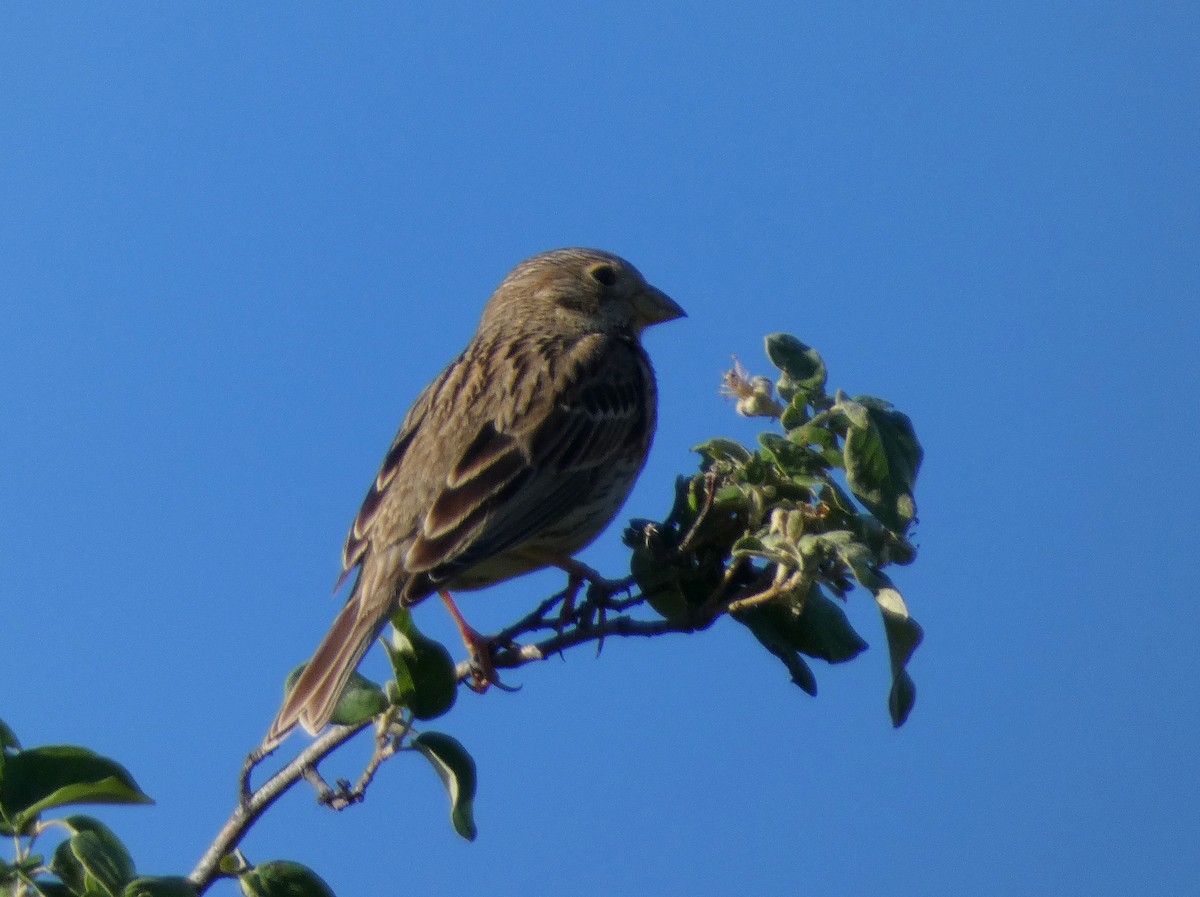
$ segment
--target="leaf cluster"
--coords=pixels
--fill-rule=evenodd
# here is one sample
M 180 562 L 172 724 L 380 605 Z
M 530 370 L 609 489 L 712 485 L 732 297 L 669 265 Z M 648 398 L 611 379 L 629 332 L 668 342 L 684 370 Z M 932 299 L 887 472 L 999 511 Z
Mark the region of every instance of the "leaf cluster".
M 13 730 L 0 720 L 0 833 L 12 836 L 16 854 L 12 861 L 0 861 L 0 894 L 57 897 L 193 897 L 198 893 L 186 879 L 175 877 L 139 877 L 129 851 L 111 829 L 91 816 L 76 814 L 46 820 L 47 811 L 78 805 L 153 803 L 122 765 L 85 748 L 72 745 L 51 745 L 23 749 Z M 51 832 L 63 835 L 49 857 L 33 851 L 38 840 Z
M 0 834 L 11 835 L 16 854 L 11 861 L 0 859 L 0 896 L 16 897 L 199 897 L 211 882 L 198 883 L 186 877 L 139 875 L 129 850 L 112 829 L 92 816 L 77 813 L 46 819 L 48 811 L 80 805 L 153 803 L 123 766 L 88 749 L 72 745 L 39 746 L 23 750 L 12 729 L 0 719 Z M 238 850 L 221 858 L 219 876 L 236 879 L 245 897 L 332 897 L 333 891 L 314 871 L 295 861 L 277 860 L 251 865 Z M 453 825 L 466 838 L 476 836 L 471 807 L 475 789 L 475 766 L 459 742 L 444 733 L 428 732 L 412 736 L 408 749 L 426 757 L 451 794 Z M 340 709 L 343 714 L 363 707 L 363 688 Z M 35 850 L 50 836 L 59 836 L 49 855 Z
M 744 415 L 777 419 L 779 427 L 760 434 L 755 449 L 728 438 L 714 438 L 694 448 L 701 456 L 700 472 L 678 480 L 674 505 L 664 522 L 634 521 L 624 539 L 633 550 L 631 570 L 650 605 L 667 619 L 686 620 L 701 629 L 725 612 L 745 626 L 760 644 L 783 662 L 793 681 L 808 694 L 816 694 L 816 678 L 804 657 L 839 663 L 854 659 L 868 645 L 852 626 L 840 605 L 857 585 L 871 592 L 882 614 L 893 674 L 888 706 L 894 726 L 903 724 L 915 701 L 915 686 L 904 668 L 923 635 L 884 568 L 913 562 L 917 550 L 907 536 L 916 519 L 915 485 L 923 454 L 910 419 L 881 398 L 826 392 L 827 370 L 821 355 L 788 333 L 766 337 L 766 354 L 779 373 L 776 380 L 748 376 L 739 364 L 726 376 L 725 387 Z

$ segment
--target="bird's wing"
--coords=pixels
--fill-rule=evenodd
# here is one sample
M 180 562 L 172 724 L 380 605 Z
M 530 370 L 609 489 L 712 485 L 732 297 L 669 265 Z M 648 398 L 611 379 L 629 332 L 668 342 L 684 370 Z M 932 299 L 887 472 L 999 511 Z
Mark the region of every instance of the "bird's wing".
M 419 395 L 403 421 L 359 510 L 344 543 L 342 557 L 342 573 L 338 583 L 338 588 L 353 569 L 360 564 L 369 544 L 371 530 L 378 516 L 388 489 L 395 479 L 398 470 L 423 421 L 428 417 L 435 397 L 454 368 L 453 363 Z
M 543 367 L 524 413 L 507 420 L 485 422 L 451 468 L 427 513 L 404 563 L 410 573 L 423 573 L 430 584 L 452 578 L 456 574 L 539 535 L 551 524 L 586 502 L 612 465 L 640 468 L 653 433 L 653 375 L 643 351 L 631 340 L 597 337 L 549 368 L 548 383 Z

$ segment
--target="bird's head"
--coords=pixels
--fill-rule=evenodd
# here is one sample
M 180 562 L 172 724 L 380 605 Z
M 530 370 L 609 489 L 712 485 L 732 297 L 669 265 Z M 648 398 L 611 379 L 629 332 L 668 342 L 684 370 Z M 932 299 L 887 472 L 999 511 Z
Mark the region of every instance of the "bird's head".
M 600 250 L 569 248 L 545 252 L 524 261 L 511 271 L 492 296 L 485 310 L 482 328 L 503 327 L 506 321 L 537 320 L 552 316 L 560 331 L 584 333 L 607 332 L 630 332 L 637 336 L 648 326 L 685 316 L 683 309 L 663 292 L 650 285 L 635 267 L 620 257 Z

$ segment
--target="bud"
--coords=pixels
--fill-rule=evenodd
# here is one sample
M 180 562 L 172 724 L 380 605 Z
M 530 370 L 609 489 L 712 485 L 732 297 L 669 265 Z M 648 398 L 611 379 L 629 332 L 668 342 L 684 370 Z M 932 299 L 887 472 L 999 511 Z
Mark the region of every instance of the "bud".
M 761 376 L 750 377 L 748 372 L 734 355 L 734 367 L 724 374 L 720 393 L 737 399 L 736 410 L 741 416 L 779 418 L 786 407 L 773 397 L 774 388 L 772 383 L 768 378 Z

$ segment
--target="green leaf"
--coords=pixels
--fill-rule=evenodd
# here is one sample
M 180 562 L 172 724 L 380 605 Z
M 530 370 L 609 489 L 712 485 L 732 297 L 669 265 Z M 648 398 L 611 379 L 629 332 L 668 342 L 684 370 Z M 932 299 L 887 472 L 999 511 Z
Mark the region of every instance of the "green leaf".
M 903 534 L 916 516 L 913 492 L 923 454 L 908 416 L 894 410 L 882 410 L 857 404 L 866 413 L 867 426 L 852 425 L 846 436 L 844 455 L 848 484 L 853 492 L 881 522 L 895 532 Z
M 128 884 L 122 897 L 197 897 L 198 890 L 187 878 L 178 876 L 152 876 L 137 878 Z
M 905 668 L 923 638 L 923 630 L 909 615 L 903 598 L 893 586 L 887 585 L 875 591 L 875 598 L 882 614 L 888 644 L 893 683 L 889 695 L 889 710 L 894 726 L 899 727 L 905 722 L 915 702 L 916 692 L 915 685 Z
M 30 882 L 33 876 L 45 871 L 43 867 L 44 856 L 40 854 L 27 854 L 17 862 L 9 863 L 0 859 L 0 894 L 6 897 L 14 892 L 14 885 L 19 882 Z M 50 883 L 49 879 L 43 879 L 42 883 Z
M 312 870 L 296 862 L 279 860 L 260 864 L 239 877 L 239 885 L 245 897 L 336 897 L 329 885 Z
M 77 893 L 96 893 L 114 897 L 121 897 L 126 886 L 136 875 L 133 860 L 122 843 L 111 830 L 98 821 L 86 816 L 72 816 L 69 825 L 76 833 L 59 844 L 50 867 L 52 872 Z
M 881 411 L 888 411 L 894 409 L 894 405 L 890 402 L 875 396 L 863 395 L 858 395 L 854 397 L 853 401 L 865 406 L 870 409 Z
M 765 482 L 776 466 L 761 453 L 754 453 L 739 472 L 740 478 L 746 483 L 752 485 L 760 485 Z
M 851 545 L 858 545 L 856 534 L 850 530 L 840 529 L 833 529 L 820 533 L 816 537 L 828 546 L 838 549 Z
M 794 569 L 803 565 L 802 550 L 782 533 L 768 533 L 760 537 L 751 537 L 739 541 L 739 547 L 736 553 L 736 557 L 758 557 L 789 569 Z M 802 545 L 807 537 L 803 537 L 800 544 Z
M 456 832 L 465 839 L 472 841 L 476 838 L 477 831 L 473 816 L 473 804 L 477 783 L 476 767 L 473 758 L 455 738 L 440 732 L 424 732 L 415 738 L 412 743 L 431 763 L 447 790 L 451 801 L 451 820 Z
M 670 528 L 678 524 L 688 512 L 690 499 L 693 483 L 696 477 L 684 475 L 677 475 L 674 484 L 674 494 L 671 508 L 663 523 L 663 527 Z
M 2 720 L 0 720 L 0 753 L 9 753 L 20 749 L 20 743 L 12 729 Z
M 768 651 L 782 662 L 790 674 L 791 681 L 810 696 L 817 696 L 817 685 L 815 677 L 810 668 L 791 643 L 786 632 L 778 625 L 779 621 L 778 615 L 769 612 L 775 609 L 773 605 L 760 605 L 732 614 L 733 618 L 747 627 L 754 636 Z
M 423 635 L 416 627 L 408 610 L 400 609 L 392 618 L 393 629 L 390 641 L 383 640 L 390 658 L 399 694 L 397 702 L 408 707 L 417 720 L 431 720 L 449 711 L 457 699 L 458 687 L 455 665 L 449 652 L 442 644 Z
M 750 460 L 751 454 L 747 448 L 735 440 L 721 437 L 717 437 L 693 447 L 691 451 L 701 454 L 706 461 L 710 463 L 715 461 L 726 460 L 739 464 L 743 464 Z
M 32 893 L 43 897 L 76 897 L 76 893 L 64 884 L 57 881 L 46 879 L 34 879 L 32 883 L 34 889 Z M 0 891 L 0 893 L 7 894 L 8 892 Z
M 916 693 L 915 684 L 907 671 L 902 671 L 894 677 L 888 700 L 889 714 L 893 722 L 894 727 L 898 728 L 905 723 L 915 703 Z
M 877 569 L 875 554 L 865 545 L 856 541 L 836 545 L 836 551 L 839 557 L 846 565 L 859 583 L 865 588 L 873 590 L 885 583 Z
M 805 402 L 800 398 L 793 398 L 780 416 L 780 424 L 787 431 L 792 431 L 804 425 L 809 418 Z
M 768 358 L 785 375 L 778 385 L 778 391 L 783 398 L 789 400 L 799 391 L 823 393 L 827 377 L 826 366 L 819 353 L 793 336 L 783 333 L 775 333 L 765 337 L 765 347 Z
M 896 537 L 894 541 L 887 542 L 884 549 L 887 561 L 900 566 L 905 566 L 913 563 L 917 555 L 917 549 L 911 542 L 902 537 Z
M 847 662 L 858 655 L 869 646 L 854 629 L 839 604 L 825 595 L 815 584 L 803 601 L 795 600 L 777 601 L 744 611 L 747 625 L 767 627 L 789 647 L 806 655 L 833 663 Z
M 820 455 L 804 446 L 778 434 L 766 432 L 759 435 L 759 442 L 770 457 L 786 475 L 813 473 L 822 470 L 826 465 Z
M 765 547 L 761 539 L 754 535 L 746 535 L 739 538 L 733 545 L 731 549 L 731 557 L 736 558 L 743 555 L 750 556 L 761 556 L 765 551 Z
M 152 800 L 143 793 L 127 770 L 118 763 L 82 747 L 65 745 L 39 747 L 19 752 L 6 758 L 3 781 L 0 785 L 0 812 L 9 823 L 19 829 L 45 809 L 74 804 L 152 804 Z
M 240 850 L 236 849 L 221 857 L 217 865 L 217 874 L 223 877 L 237 877 L 251 869 L 252 865 Z
M 803 605 L 802 612 L 793 621 L 791 631 L 792 642 L 801 653 L 833 663 L 847 662 L 867 649 L 868 644 L 854 629 L 841 606 L 814 585 Z
M 5 767 L 8 757 L 19 750 L 20 744 L 14 732 L 0 719 L 0 792 L 1 794 Z M 18 829 L 13 827 L 2 815 L 2 808 L 0 808 L 0 836 L 10 836 L 18 834 Z
M 850 496 L 839 486 L 831 480 L 827 480 L 818 494 L 820 500 L 842 514 L 852 517 L 857 518 L 860 512 L 858 507 Z
M 772 650 L 773 654 L 781 660 L 790 674 L 791 681 L 803 691 L 811 696 L 817 696 L 818 688 L 815 676 L 807 663 L 794 651 L 787 651 L 777 652 Z
M 663 562 L 650 547 L 638 547 L 632 553 L 630 559 L 630 570 L 640 590 L 653 610 L 665 619 L 676 620 L 685 618 L 691 609 L 684 593 L 680 579 L 680 570 L 674 565 Z
M 788 433 L 788 440 L 801 445 L 816 445 L 823 449 L 828 449 L 836 446 L 836 434 L 826 426 L 818 423 L 801 425 Z M 830 419 L 825 418 L 826 425 L 830 423 Z
M 351 674 L 330 718 L 330 722 L 336 725 L 357 725 L 373 718 L 388 708 L 389 702 L 381 686 L 354 670 Z M 285 683 L 285 694 L 288 694 L 307 665 L 302 663 L 290 673 Z
M 728 484 L 718 489 L 714 497 L 713 504 L 715 508 L 732 511 L 738 510 L 745 507 L 748 502 L 748 492 L 746 488 L 738 485 Z
M 870 411 L 866 406 L 855 401 L 843 398 L 836 406 L 846 417 L 852 427 L 869 428 L 871 424 Z
M 114 853 L 129 856 L 124 845 L 111 829 L 98 819 L 85 814 L 71 814 L 60 820 L 61 824 L 73 834 L 88 832 L 96 834 L 108 847 Z M 129 877 L 133 878 L 133 860 L 128 858 Z
M 390 705 L 386 695 L 380 685 L 355 671 L 351 675 L 344 690 L 341 695 L 330 718 L 331 723 L 338 725 L 356 725 L 369 720 L 386 710 Z

